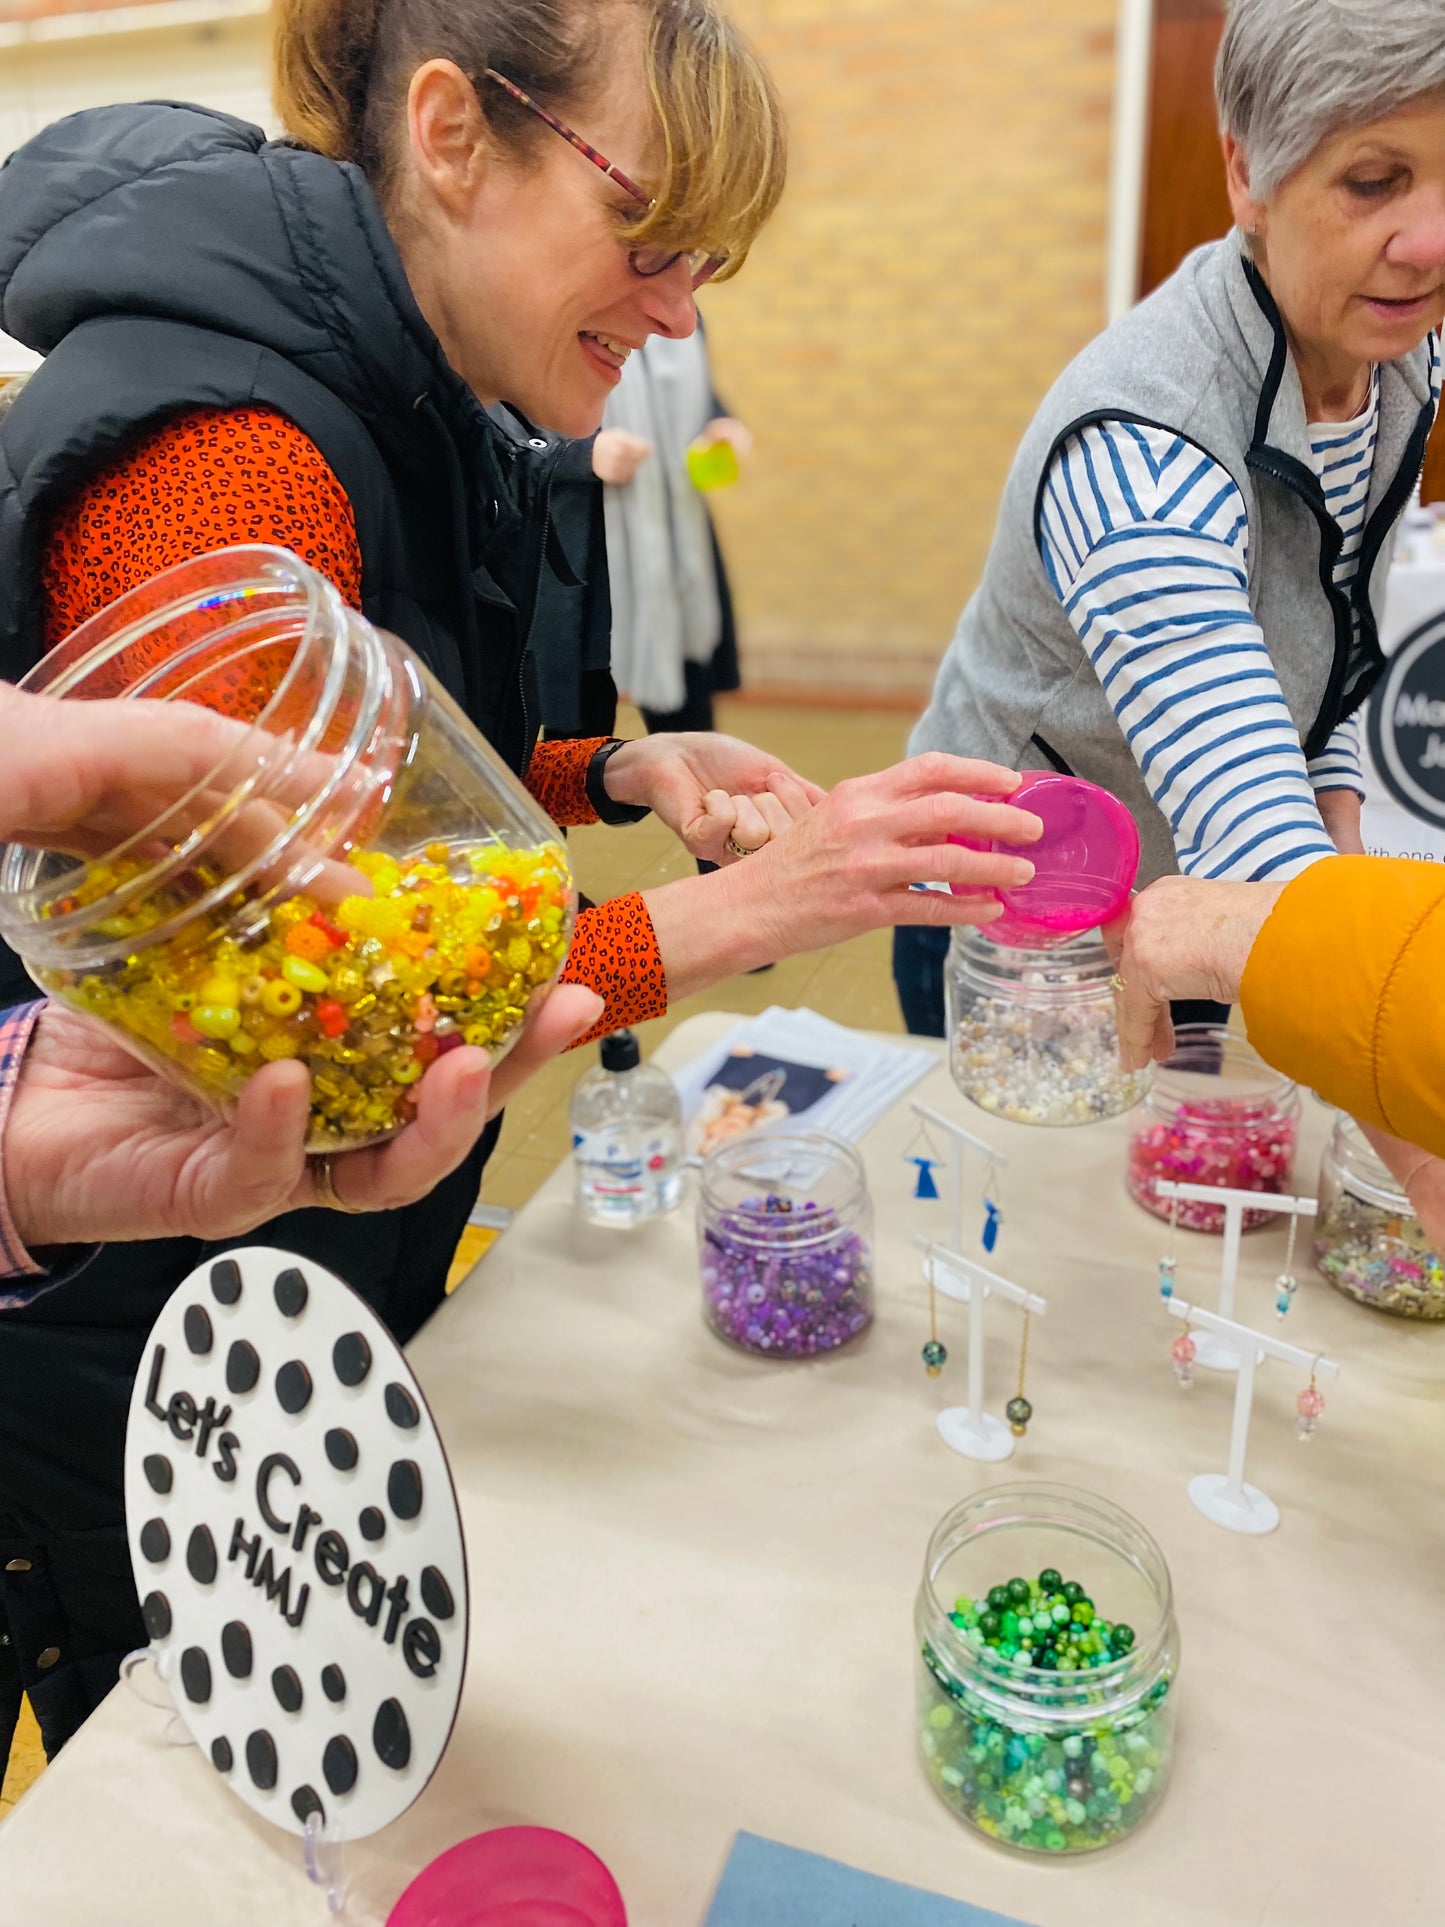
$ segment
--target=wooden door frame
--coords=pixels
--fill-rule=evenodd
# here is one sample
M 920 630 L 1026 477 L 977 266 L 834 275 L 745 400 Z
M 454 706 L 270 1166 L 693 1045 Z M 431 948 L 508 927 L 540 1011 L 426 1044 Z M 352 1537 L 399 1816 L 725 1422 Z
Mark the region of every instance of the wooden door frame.
M 1108 320 L 1116 320 L 1134 306 L 1138 298 L 1147 173 L 1155 9 L 1154 0 L 1119 0 L 1118 11 L 1106 285 Z

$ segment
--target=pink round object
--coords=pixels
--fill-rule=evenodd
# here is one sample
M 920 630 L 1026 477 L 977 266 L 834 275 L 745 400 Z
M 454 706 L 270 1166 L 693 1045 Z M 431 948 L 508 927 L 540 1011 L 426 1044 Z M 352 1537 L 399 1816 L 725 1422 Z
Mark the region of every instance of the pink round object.
M 1140 843 L 1136 825 L 1126 807 L 1107 792 L 1084 780 L 1050 771 L 1026 772 L 1017 791 L 1005 800 L 1041 818 L 1045 828 L 1039 843 L 1027 846 L 953 836 L 948 841 L 968 848 L 1022 855 L 1035 864 L 1034 880 L 1018 889 L 993 891 L 1004 907 L 1004 915 L 984 928 L 989 939 L 1018 948 L 1048 948 L 1060 945 L 1120 914 L 1127 904 L 1139 867 Z M 954 895 L 977 894 L 965 886 L 955 886 Z
M 618 1887 L 599 1858 L 580 1842 L 560 1832 L 532 1827 L 512 1827 L 476 1835 L 449 1849 L 422 1871 L 401 1896 L 388 1919 L 388 1927 L 627 1927 L 626 1911 Z

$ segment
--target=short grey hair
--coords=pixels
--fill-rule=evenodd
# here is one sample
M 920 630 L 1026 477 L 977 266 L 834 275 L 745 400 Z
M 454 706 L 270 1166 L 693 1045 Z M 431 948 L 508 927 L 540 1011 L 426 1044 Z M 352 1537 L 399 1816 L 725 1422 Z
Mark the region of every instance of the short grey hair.
M 1216 89 L 1222 129 L 1240 142 L 1248 164 L 1252 194 L 1264 200 L 1332 135 L 1385 117 L 1430 94 L 1445 91 L 1445 13 L 1439 0 L 1231 0 L 1216 69 Z

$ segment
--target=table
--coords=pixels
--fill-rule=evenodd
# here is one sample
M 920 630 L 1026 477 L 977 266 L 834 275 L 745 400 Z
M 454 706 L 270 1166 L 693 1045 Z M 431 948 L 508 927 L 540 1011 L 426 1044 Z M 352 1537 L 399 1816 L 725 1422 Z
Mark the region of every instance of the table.
M 559 1170 L 410 1350 L 452 1456 L 470 1549 L 473 1595 L 469 1677 L 454 1743 L 431 1787 L 405 1819 L 352 1852 L 352 1920 L 379 1920 L 414 1869 L 467 1833 L 519 1820 L 554 1825 L 584 1837 L 615 1870 L 637 1927 L 697 1927 L 735 1829 L 746 1828 L 1049 1927 L 1436 1927 L 1445 1893 L 1441 1489 L 1445 1452 L 1445 1330 L 1407 1326 L 1346 1302 L 1306 1268 L 1289 1335 L 1342 1361 L 1316 1441 L 1295 1443 L 1295 1380 L 1273 1365 L 1261 1374 L 1249 1468 L 1284 1512 L 1273 1538 L 1238 1539 L 1208 1524 L 1187 1502 L 1186 1478 L 1224 1465 L 1234 1381 L 1205 1373 L 1187 1397 L 1176 1391 L 1155 1271 L 1166 1233 L 1122 1192 L 1127 1118 L 1075 1131 L 1001 1125 L 964 1103 L 939 1067 L 917 1094 L 997 1142 L 1010 1159 L 997 1268 L 1051 1300 L 1031 1344 L 1032 1429 L 1011 1465 L 975 1467 L 943 1449 L 931 1421 L 962 1383 L 963 1312 L 941 1308 L 954 1362 L 938 1382 L 923 1375 L 926 1293 L 913 1238 L 942 1208 L 912 1201 L 906 1106 L 883 1121 L 864 1145 L 879 1219 L 880 1310 L 876 1328 L 850 1352 L 802 1366 L 759 1361 L 729 1351 L 703 1328 L 690 1212 L 629 1234 L 585 1229 L 571 1213 L 568 1172 Z M 969 1491 L 1020 1476 L 1082 1484 L 1121 1502 L 1156 1534 L 1174 1571 L 1183 1644 L 1177 1779 L 1156 1820 L 1130 1843 L 1089 1861 L 1038 1865 L 977 1840 L 936 1799 L 914 1757 L 911 1611 L 929 1531 Z M 165 1717 L 118 1689 L 0 1830 L 4 1918 L 52 1927 L 294 1926 L 325 1919 L 289 1839 L 274 1835 L 228 1794 L 195 1750 L 165 1744 Z M 1268 1322 L 1284 1233 L 1246 1237 L 1240 1315 Z M 676 1066 L 734 1020 L 714 1014 L 681 1027 L 662 1056 Z M 1309 1190 L 1330 1114 L 1307 1098 L 1298 1182 Z M 1181 1233 L 1181 1294 L 1217 1264 L 1215 1241 Z M 994 1386 L 1016 1367 L 1017 1326 L 1003 1314 L 990 1321 Z

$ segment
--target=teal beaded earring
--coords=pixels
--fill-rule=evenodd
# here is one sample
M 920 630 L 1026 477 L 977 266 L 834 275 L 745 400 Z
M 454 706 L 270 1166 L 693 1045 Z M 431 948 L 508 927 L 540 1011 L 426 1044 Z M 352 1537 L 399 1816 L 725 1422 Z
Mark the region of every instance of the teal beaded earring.
M 1169 1238 L 1166 1254 L 1159 1260 L 1159 1291 L 1161 1298 L 1167 1302 L 1173 1296 L 1177 1271 L 1177 1257 L 1176 1253 L 1179 1201 L 1177 1191 L 1172 1201 L 1169 1223 Z
M 948 1357 L 947 1349 L 938 1339 L 937 1328 L 936 1295 L 934 1266 L 931 1259 L 927 1266 L 927 1274 L 929 1293 L 929 1311 L 930 1337 L 921 1350 L 927 1376 L 937 1378 L 941 1373 Z
M 1294 1260 L 1298 1227 L 1298 1213 L 1291 1212 L 1286 1254 L 1284 1268 L 1275 1281 L 1276 1297 L 1275 1309 L 1278 1317 L 1283 1320 L 1290 1310 L 1298 1287 L 1298 1281 L 1294 1274 Z

